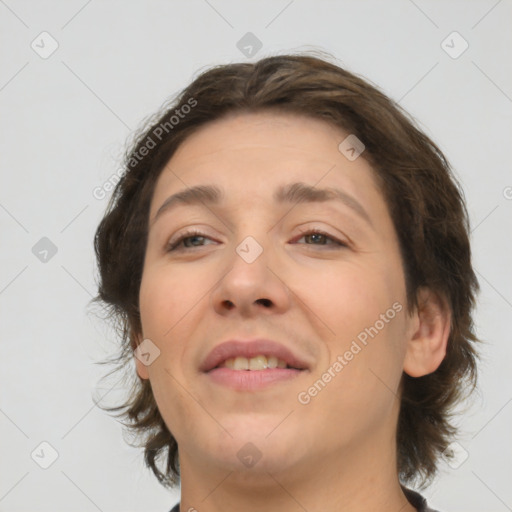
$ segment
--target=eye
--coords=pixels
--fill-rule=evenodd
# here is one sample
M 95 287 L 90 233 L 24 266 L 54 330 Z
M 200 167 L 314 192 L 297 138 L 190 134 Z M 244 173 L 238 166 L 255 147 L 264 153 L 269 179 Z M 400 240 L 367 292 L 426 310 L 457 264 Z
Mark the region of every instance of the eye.
M 195 230 L 191 230 L 184 233 L 176 240 L 169 243 L 166 248 L 167 252 L 175 251 L 176 250 L 181 250 L 177 248 L 183 243 L 185 251 L 191 248 L 203 246 L 201 245 L 197 245 L 187 246 L 186 243 L 187 240 L 191 240 L 193 241 L 199 239 L 205 240 L 208 239 L 212 240 L 202 233 Z
M 339 240 L 328 233 L 323 231 L 319 229 L 311 229 L 311 230 L 303 232 L 301 237 L 297 240 L 309 238 L 311 240 L 316 240 L 316 241 L 324 239 L 329 240 L 334 243 L 329 244 L 327 243 L 321 243 L 305 244 L 308 245 L 314 245 L 323 246 L 327 245 L 336 246 L 333 248 L 340 247 L 348 247 L 348 244 Z
M 166 251 L 169 252 L 180 250 L 186 250 L 192 249 L 195 247 L 200 247 L 205 245 L 203 244 L 194 244 L 194 240 L 197 241 L 212 240 L 204 234 L 196 230 L 191 230 L 182 234 L 178 239 L 171 242 L 167 245 Z M 332 248 L 341 247 L 348 247 L 348 244 L 339 240 L 328 233 L 318 229 L 311 229 L 311 230 L 303 232 L 301 237 L 297 240 L 309 238 L 309 239 L 315 241 L 322 240 L 322 236 L 326 241 L 329 240 L 333 243 L 319 243 L 307 244 L 305 245 L 330 246 L 335 246 Z M 187 241 L 191 241 L 192 245 L 187 245 Z M 178 247 L 183 244 L 183 248 L 181 249 Z

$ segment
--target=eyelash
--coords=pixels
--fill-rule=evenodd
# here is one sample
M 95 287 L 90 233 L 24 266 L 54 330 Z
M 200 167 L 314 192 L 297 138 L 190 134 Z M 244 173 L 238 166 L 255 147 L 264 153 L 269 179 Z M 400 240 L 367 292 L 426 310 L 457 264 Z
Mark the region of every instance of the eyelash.
M 194 247 L 190 248 L 178 249 L 177 248 L 183 241 L 189 238 L 193 238 L 198 236 L 203 238 L 210 239 L 210 237 L 208 237 L 202 233 L 196 230 L 191 230 L 182 234 L 178 239 L 167 245 L 166 250 L 167 252 L 171 252 L 179 250 L 188 251 L 194 249 Z M 304 237 L 310 235 L 314 234 L 323 235 L 328 238 L 334 242 L 334 244 L 321 244 L 318 246 L 329 245 L 336 245 L 340 248 L 348 248 L 348 244 L 339 240 L 328 233 L 323 231 L 319 229 L 312 229 L 307 231 L 302 232 L 299 240 Z M 308 245 L 318 245 L 316 244 L 305 244 Z M 195 247 L 201 247 L 200 245 Z

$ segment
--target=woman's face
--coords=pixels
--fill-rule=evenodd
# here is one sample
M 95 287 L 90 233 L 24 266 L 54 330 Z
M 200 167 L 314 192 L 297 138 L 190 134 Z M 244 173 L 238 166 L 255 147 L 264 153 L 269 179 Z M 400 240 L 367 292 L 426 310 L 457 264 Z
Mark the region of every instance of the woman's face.
M 320 119 L 273 113 L 239 114 L 204 126 L 181 145 L 158 178 L 150 209 L 150 226 L 140 293 L 140 308 L 143 331 L 137 341 L 149 339 L 151 358 L 136 361 L 139 377 L 150 380 L 155 399 L 166 424 L 178 442 L 181 466 L 201 462 L 202 466 L 230 470 L 277 471 L 344 457 L 348 460 L 378 455 L 378 450 L 392 450 L 400 401 L 397 397 L 408 337 L 414 327 L 406 311 L 405 285 L 397 237 L 383 197 L 376 184 L 372 169 L 365 159 L 340 144 L 348 136 Z M 195 201 L 177 201 L 160 211 L 169 196 L 198 186 L 213 187 L 221 193 L 216 202 L 208 192 Z M 209 363 L 227 367 L 205 370 L 209 353 L 227 340 L 241 341 Z M 248 349 L 247 342 L 260 339 L 275 341 Z M 292 194 L 300 189 L 294 183 L 313 189 L 306 194 Z M 322 196 L 321 189 L 337 189 L 342 193 Z M 188 231 L 196 232 L 181 242 L 176 241 Z M 280 368 L 284 362 L 299 369 Z M 296 359 L 286 358 L 282 348 Z

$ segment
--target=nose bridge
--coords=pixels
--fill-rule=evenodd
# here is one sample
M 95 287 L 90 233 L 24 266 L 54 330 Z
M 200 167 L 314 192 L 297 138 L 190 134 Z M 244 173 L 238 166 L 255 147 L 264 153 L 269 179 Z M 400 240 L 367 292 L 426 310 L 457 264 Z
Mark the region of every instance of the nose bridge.
M 260 258 L 263 253 L 266 252 L 265 257 L 268 257 L 268 251 L 270 247 L 269 238 L 269 233 L 261 227 L 258 229 L 241 229 L 237 237 L 240 241 L 236 246 L 235 250 L 238 256 L 247 264 L 253 264 L 256 260 Z
M 274 311 L 284 311 L 289 303 L 288 289 L 283 278 L 279 277 L 279 262 L 274 258 L 275 254 L 271 240 L 271 227 L 267 221 L 257 215 L 255 209 L 247 212 L 236 228 L 234 235 L 236 242 L 234 246 L 234 254 L 229 260 L 230 267 L 221 279 L 213 294 L 216 311 L 226 313 L 226 304 L 231 304 L 244 314 L 249 314 L 256 305 L 270 307 Z
M 242 233 L 238 239 L 242 239 L 235 245 L 233 257 L 230 262 L 232 266 L 230 274 L 233 278 L 233 271 L 240 278 L 244 280 L 247 279 L 250 283 L 253 279 L 261 283 L 265 280 L 264 277 L 265 272 L 270 272 L 267 267 L 271 267 L 270 259 L 272 251 L 268 242 L 268 234 L 257 232 L 251 230 Z M 245 235 L 244 233 L 254 233 Z
M 272 226 L 270 217 L 268 214 L 269 210 L 264 200 L 255 194 L 238 212 L 234 235 L 236 252 L 243 261 L 247 263 L 251 263 L 257 260 L 262 253 L 270 247 L 270 239 Z

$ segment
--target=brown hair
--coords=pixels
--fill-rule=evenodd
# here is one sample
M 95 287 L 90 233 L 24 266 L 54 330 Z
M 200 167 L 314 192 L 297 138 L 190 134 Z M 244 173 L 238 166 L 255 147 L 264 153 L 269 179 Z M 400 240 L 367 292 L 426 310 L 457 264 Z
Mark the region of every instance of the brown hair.
M 180 144 L 199 127 L 229 114 L 268 110 L 306 115 L 326 121 L 359 138 L 366 147 L 364 155 L 376 172 L 398 236 L 403 263 L 409 311 L 417 308 L 418 287 L 426 286 L 444 296 L 452 311 L 452 324 L 445 358 L 437 370 L 417 379 L 403 373 L 401 403 L 397 432 L 397 472 L 402 482 L 418 481 L 423 487 L 435 476 L 438 459 L 457 432 L 450 419 L 453 405 L 461 400 L 466 389 L 472 391 L 476 385 L 476 337 L 473 330 L 472 314 L 479 285 L 471 264 L 468 217 L 463 194 L 444 155 L 399 106 L 367 81 L 324 59 L 304 54 L 271 56 L 252 63 L 239 63 L 216 66 L 202 73 L 159 112 L 146 121 L 125 156 L 125 172 L 116 187 L 95 236 L 95 247 L 100 277 L 99 292 L 94 301 L 104 304 L 122 339 L 121 353 L 114 361 L 134 375 L 133 367 L 134 333 L 142 333 L 138 301 L 147 237 L 149 207 L 157 178 Z M 106 410 L 121 411 L 129 429 L 143 438 L 145 461 L 162 484 L 171 486 L 179 482 L 178 445 L 158 410 L 149 381 L 135 378 L 127 402 Z M 164 471 L 159 469 L 158 459 L 166 456 Z

